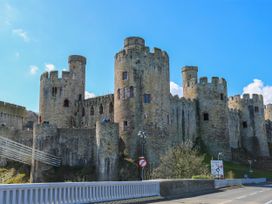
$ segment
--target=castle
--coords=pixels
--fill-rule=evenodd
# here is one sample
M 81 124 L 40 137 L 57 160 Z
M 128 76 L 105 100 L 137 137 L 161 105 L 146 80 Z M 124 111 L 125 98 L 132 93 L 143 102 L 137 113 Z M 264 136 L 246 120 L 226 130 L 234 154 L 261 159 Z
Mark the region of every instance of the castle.
M 118 168 L 121 154 L 136 161 L 141 154 L 141 139 L 138 134 L 140 130 L 146 133 L 145 150 L 144 154 L 150 167 L 158 166 L 160 157 L 170 148 L 189 140 L 195 143 L 203 143 L 209 153 L 215 157 L 221 152 L 226 160 L 232 160 L 236 151 L 240 150 L 250 157 L 269 157 L 271 153 L 272 135 L 272 104 L 264 106 L 262 95 L 255 94 L 251 96 L 247 94 L 228 97 L 226 79 L 214 77 L 209 81 L 206 77 L 198 78 L 198 66 L 186 66 L 182 67 L 183 91 L 183 98 L 170 95 L 169 64 L 169 58 L 166 52 L 156 48 L 152 51 L 145 44 L 144 39 L 137 37 L 127 37 L 124 42 L 124 47 L 115 55 L 114 74 L 114 94 L 85 99 L 85 80 L 86 58 L 78 55 L 73 55 L 68 58 L 69 71 L 62 71 L 62 78 L 58 77 L 58 71 L 47 72 L 41 75 L 40 82 L 40 108 L 38 124 L 34 126 L 33 135 L 33 147 L 43 151 L 49 152 L 61 158 L 62 165 L 73 166 L 85 166 L 92 165 L 96 167 L 97 176 L 98 180 L 118 180 Z M 45 174 L 51 167 L 33 160 L 32 167 L 32 182 L 46 181 Z

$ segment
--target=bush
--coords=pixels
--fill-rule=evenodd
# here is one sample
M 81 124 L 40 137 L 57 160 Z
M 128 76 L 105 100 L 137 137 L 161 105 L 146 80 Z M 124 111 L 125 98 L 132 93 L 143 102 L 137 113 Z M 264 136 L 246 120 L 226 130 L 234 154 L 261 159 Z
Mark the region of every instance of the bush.
M 194 175 L 196 176 L 192 176 L 192 179 L 212 179 L 210 175 Z
M 159 167 L 154 170 L 152 174 L 153 179 L 154 178 L 166 178 L 164 179 L 173 178 L 171 179 L 180 178 L 192 178 L 192 176 L 197 175 L 208 175 L 209 170 L 207 166 L 207 165 L 204 164 L 204 155 L 200 155 L 197 149 L 193 148 L 192 144 L 190 142 L 186 142 L 180 145 L 179 145 L 174 148 L 169 150 L 165 155 L 161 157 Z

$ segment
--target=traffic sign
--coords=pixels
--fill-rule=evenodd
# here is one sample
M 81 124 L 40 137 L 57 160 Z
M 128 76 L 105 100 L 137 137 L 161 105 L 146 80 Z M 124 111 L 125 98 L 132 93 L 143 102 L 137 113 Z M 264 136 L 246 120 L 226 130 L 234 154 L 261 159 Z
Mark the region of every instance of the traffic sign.
M 144 168 L 147 164 L 147 162 L 144 157 L 140 157 L 138 163 L 138 165 L 142 168 Z

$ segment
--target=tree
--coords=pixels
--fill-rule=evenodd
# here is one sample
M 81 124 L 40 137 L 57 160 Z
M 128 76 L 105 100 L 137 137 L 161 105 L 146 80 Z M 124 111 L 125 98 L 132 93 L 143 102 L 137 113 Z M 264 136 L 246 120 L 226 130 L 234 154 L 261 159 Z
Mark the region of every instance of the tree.
M 152 176 L 154 178 L 172 178 L 170 179 L 179 178 L 192 178 L 192 176 L 197 175 L 208 175 L 209 170 L 208 166 L 204 164 L 204 155 L 200 155 L 197 149 L 193 148 L 192 144 L 190 142 L 186 142 L 184 143 L 179 145 L 174 148 L 169 150 L 165 155 L 161 157 L 160 161 L 160 165 L 153 171 Z

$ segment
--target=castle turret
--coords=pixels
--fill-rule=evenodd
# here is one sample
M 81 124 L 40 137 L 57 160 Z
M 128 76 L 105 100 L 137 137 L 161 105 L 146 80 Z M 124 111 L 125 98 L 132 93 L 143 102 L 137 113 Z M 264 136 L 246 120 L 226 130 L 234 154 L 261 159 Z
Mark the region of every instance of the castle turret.
M 169 96 L 170 89 L 169 84 L 169 61 L 167 53 L 157 48 L 154 48 L 154 52 L 150 52 L 149 48 L 145 46 L 144 39 L 137 37 L 130 37 L 125 39 L 124 47 L 115 57 L 115 77 L 114 100 L 114 107 L 115 113 L 114 118 L 114 122 L 119 123 L 119 129 L 120 135 L 124 142 L 127 154 L 134 159 L 140 156 L 139 145 L 140 147 L 138 132 L 140 131 L 145 131 L 149 136 L 146 146 L 153 145 L 157 142 L 150 144 L 153 136 L 157 138 L 168 135 L 167 123 L 169 122 L 169 109 L 170 105 Z M 151 146 L 146 153 L 151 157 L 149 158 L 158 157 L 158 155 Z
M 249 94 L 245 94 L 241 97 L 240 95 L 234 96 L 229 98 L 228 104 L 229 108 L 239 110 L 240 112 L 240 127 L 242 142 L 242 146 L 253 156 L 269 156 L 269 152 L 268 148 L 266 132 L 265 126 L 264 111 L 263 96 L 261 95 L 253 94 L 251 98 Z
M 196 66 L 184 66 L 182 69 L 183 88 L 183 96 L 187 99 L 196 99 L 197 97 L 197 92 L 198 74 L 198 67 Z
M 57 127 L 81 127 L 82 117 L 84 114 L 83 103 L 85 92 L 85 72 L 86 58 L 81 56 L 73 55 L 69 57 L 69 71 L 62 71 L 62 77 L 58 79 L 58 71 L 45 72 L 41 75 L 40 84 L 40 112 L 39 123 L 48 123 L 57 125 Z
M 210 152 L 213 156 L 217 156 L 219 152 L 224 152 L 224 159 L 230 159 L 231 156 L 230 151 L 229 141 L 228 120 L 227 94 L 227 83 L 225 79 L 216 77 L 212 77 L 211 82 L 209 82 L 207 77 L 201 77 L 197 86 L 199 118 L 199 133 L 204 143 L 208 148 Z

